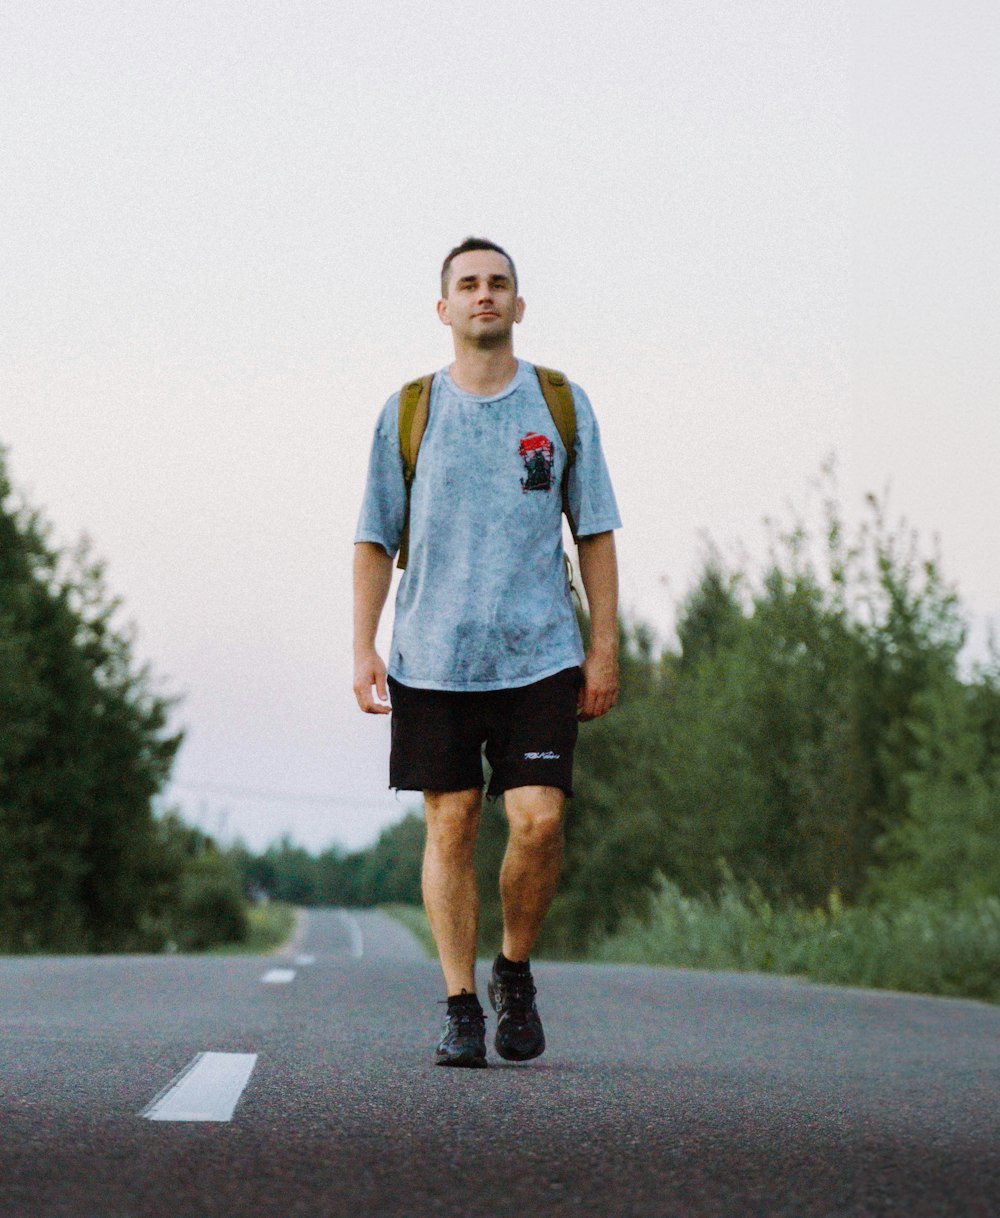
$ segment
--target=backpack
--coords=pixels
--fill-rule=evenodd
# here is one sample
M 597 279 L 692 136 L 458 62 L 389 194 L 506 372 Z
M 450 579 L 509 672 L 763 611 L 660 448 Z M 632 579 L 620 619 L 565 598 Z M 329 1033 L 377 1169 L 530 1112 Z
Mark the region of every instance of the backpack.
M 420 444 L 427 424 L 433 373 L 405 383 L 399 394 L 399 436 L 406 494 L 406 508 L 397 564 L 401 570 L 407 566 L 411 488 L 415 473 Z M 563 373 L 534 365 L 544 399 L 567 454 L 567 462 L 561 483 L 562 509 L 569 523 L 575 542 L 577 534 L 568 499 L 568 472 L 575 459 L 576 415 L 570 384 Z

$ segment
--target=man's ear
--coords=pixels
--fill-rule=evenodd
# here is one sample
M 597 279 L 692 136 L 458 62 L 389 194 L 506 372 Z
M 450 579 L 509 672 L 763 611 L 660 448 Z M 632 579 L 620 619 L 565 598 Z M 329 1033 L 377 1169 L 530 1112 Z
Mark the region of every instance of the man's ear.
M 519 324 L 523 318 L 526 306 L 524 298 L 518 297 L 515 304 L 515 324 Z
M 447 298 L 442 298 L 438 300 L 436 308 L 438 316 L 443 324 L 450 326 L 450 319 L 448 315 L 448 303 Z

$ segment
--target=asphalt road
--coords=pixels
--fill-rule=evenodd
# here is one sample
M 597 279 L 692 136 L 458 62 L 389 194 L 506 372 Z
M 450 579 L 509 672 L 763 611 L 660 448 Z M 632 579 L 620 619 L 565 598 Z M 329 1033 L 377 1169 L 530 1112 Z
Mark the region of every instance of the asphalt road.
M 441 1017 L 438 969 L 399 926 L 375 914 L 311 913 L 296 942 L 278 957 L 0 958 L 0 1218 L 258 1218 L 355 1218 L 601 1215 L 611 1218 L 882 1215 L 998 1218 L 1000 1204 L 1000 1009 L 974 1003 L 815 987 L 775 978 L 600 966 L 538 965 L 535 974 L 550 1048 L 537 1062 L 509 1066 L 493 1056 L 489 1070 L 442 1070 L 431 1063 Z M 206 1119 L 216 1085 L 236 1104 L 229 1119 Z

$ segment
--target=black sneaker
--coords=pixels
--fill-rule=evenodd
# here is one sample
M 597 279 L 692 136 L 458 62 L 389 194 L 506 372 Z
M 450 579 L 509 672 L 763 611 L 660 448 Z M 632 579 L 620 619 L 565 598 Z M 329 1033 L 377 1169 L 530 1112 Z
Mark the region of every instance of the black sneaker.
M 489 999 L 498 1016 L 495 1044 L 496 1052 L 506 1060 L 525 1061 L 539 1056 L 545 1049 L 545 1037 L 535 1002 L 536 990 L 530 970 L 519 972 L 499 971 L 495 961 L 488 987 Z
M 485 1018 L 480 1007 L 472 1007 L 450 1012 L 446 1015 L 441 1039 L 436 1049 L 436 1064 L 443 1066 L 468 1067 L 486 1067 Z

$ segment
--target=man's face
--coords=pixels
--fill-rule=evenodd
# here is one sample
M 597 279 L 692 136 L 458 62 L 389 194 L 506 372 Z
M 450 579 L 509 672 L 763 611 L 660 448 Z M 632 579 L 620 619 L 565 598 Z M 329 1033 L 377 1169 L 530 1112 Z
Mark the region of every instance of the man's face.
M 524 311 L 524 301 L 516 295 L 509 263 L 502 255 L 492 250 L 475 250 L 456 255 L 450 266 L 447 295 L 437 303 L 438 314 L 443 323 L 452 327 L 457 340 L 464 340 L 476 346 L 491 347 L 508 342 L 514 324 L 520 322 Z

